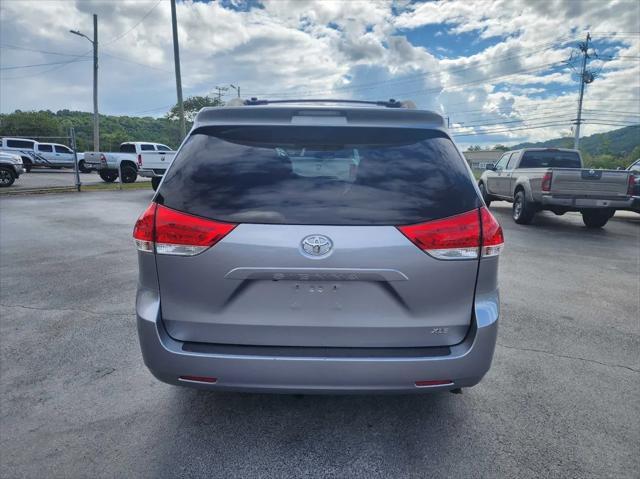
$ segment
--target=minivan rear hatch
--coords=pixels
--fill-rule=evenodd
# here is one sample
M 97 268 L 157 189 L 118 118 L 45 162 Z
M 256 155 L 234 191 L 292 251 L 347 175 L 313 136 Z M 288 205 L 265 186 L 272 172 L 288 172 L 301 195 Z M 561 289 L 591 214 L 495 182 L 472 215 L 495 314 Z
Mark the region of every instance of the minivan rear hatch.
M 173 218 L 155 226 L 176 235 L 192 220 L 223 224 L 225 232 L 212 247 L 193 255 L 156 253 L 163 322 L 169 334 L 179 341 L 249 345 L 337 347 L 416 347 L 453 345 L 463 340 L 471 323 L 478 256 L 442 257 L 424 252 L 399 225 L 434 224 L 451 217 L 473 223 L 479 215 L 479 199 L 463 159 L 445 133 L 436 129 L 332 126 L 292 126 L 234 125 L 197 128 L 188 138 L 169 169 L 155 199 L 159 210 Z

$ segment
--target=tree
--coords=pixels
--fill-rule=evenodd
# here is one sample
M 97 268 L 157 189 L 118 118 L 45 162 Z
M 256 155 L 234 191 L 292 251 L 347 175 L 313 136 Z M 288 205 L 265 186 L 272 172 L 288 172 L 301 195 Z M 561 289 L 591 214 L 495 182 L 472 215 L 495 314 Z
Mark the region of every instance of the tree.
M 468 146 L 467 151 L 481 151 L 482 149 L 480 145 L 473 145 L 469 147 Z
M 509 151 L 509 147 L 506 146 L 501 144 L 498 144 L 493 147 L 493 150 L 502 151 Z
M 208 96 L 191 96 L 183 101 L 184 112 L 186 121 L 192 122 L 195 118 L 196 115 L 202 108 L 212 106 L 222 106 L 225 104 L 221 99 Z M 166 116 L 170 120 L 179 120 L 179 106 L 176 104 Z
M 24 112 L 17 109 L 14 113 L 0 116 L 0 136 L 16 136 L 39 137 L 47 137 L 66 136 L 67 132 L 64 131 L 55 114 L 49 111 L 30 111 Z

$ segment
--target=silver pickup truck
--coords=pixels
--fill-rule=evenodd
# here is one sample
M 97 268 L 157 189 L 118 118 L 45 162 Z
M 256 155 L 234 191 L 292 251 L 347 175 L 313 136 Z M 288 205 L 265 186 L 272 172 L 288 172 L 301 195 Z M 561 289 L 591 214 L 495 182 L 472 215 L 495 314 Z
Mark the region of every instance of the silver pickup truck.
M 580 154 L 577 150 L 544 148 L 530 148 L 505 153 L 496 164 L 482 174 L 478 186 L 487 205 L 493 200 L 505 200 L 513 203 L 512 215 L 515 222 L 521 224 L 529 224 L 537 212 L 548 209 L 558 215 L 571 211 L 579 211 L 582 215 L 584 223 L 588 228 L 602 228 L 617 209 L 629 209 L 633 201 L 633 174 L 624 170 L 612 170 L 584 169 Z

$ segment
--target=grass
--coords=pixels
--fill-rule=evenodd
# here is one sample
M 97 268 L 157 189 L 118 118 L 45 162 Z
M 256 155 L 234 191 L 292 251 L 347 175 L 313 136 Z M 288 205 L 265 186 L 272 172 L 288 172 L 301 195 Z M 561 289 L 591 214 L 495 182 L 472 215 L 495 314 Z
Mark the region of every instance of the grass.
M 122 190 L 130 190 L 147 189 L 151 189 L 151 182 L 145 181 L 146 182 L 124 183 L 121 185 L 119 183 L 102 183 L 87 185 L 83 185 L 81 188 L 82 191 L 100 191 L 119 190 L 121 186 L 122 186 Z
M 0 189 L 0 196 L 27 195 L 38 194 L 65 193 L 76 192 L 76 186 L 70 185 L 68 186 L 62 186 L 27 188 L 16 189 L 10 187 Z M 120 183 L 100 183 L 98 184 L 82 185 L 81 192 L 102 191 L 116 191 L 120 190 Z M 138 182 L 122 184 L 122 190 L 144 190 L 151 189 L 151 182 Z

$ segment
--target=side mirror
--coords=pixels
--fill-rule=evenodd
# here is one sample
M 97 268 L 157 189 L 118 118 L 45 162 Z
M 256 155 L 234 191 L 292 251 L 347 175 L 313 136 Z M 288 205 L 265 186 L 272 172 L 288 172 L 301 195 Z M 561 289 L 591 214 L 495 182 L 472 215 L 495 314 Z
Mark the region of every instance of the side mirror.
M 487 170 L 492 171 L 496 171 L 496 166 L 494 165 L 490 165 L 486 167 Z

